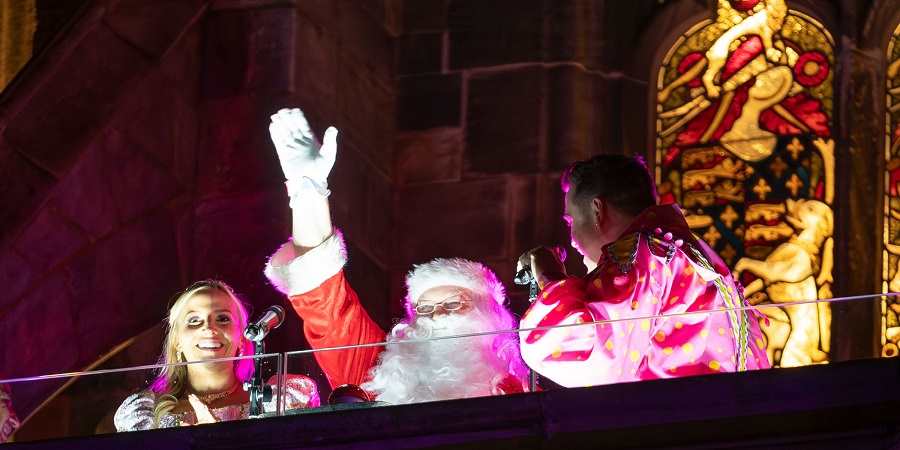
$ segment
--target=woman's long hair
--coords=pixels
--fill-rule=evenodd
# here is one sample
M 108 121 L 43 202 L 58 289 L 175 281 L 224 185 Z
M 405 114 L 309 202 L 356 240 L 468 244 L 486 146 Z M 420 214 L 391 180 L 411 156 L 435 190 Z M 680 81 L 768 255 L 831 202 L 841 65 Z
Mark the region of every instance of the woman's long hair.
M 232 288 L 224 282 L 217 280 L 203 280 L 193 284 L 178 295 L 169 311 L 167 322 L 167 328 L 162 355 L 159 360 L 159 364 L 166 364 L 160 371 L 158 375 L 151 383 L 150 389 L 155 395 L 157 400 L 154 412 L 154 421 L 157 426 L 160 418 L 172 410 L 185 390 L 187 382 L 187 367 L 183 365 L 173 365 L 184 361 L 179 357 L 176 345 L 180 337 L 176 323 L 182 315 L 185 306 L 188 300 L 198 293 L 205 293 L 216 291 L 226 294 L 236 305 L 238 312 L 238 325 L 240 330 L 245 329 L 248 323 L 248 312 L 242 301 L 235 294 Z M 235 375 L 239 382 L 249 379 L 253 372 L 254 367 L 252 358 L 238 361 L 234 364 Z M 253 354 L 252 343 L 241 335 L 238 356 Z

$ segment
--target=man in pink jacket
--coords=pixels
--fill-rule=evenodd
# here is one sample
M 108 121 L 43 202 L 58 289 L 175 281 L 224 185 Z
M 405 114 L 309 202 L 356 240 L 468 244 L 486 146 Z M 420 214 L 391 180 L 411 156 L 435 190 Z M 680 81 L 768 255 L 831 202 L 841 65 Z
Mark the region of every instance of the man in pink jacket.
M 584 278 L 568 276 L 556 252 L 542 247 L 529 251 L 520 258 L 520 266 L 530 266 L 542 292 L 519 323 L 522 329 L 600 321 L 606 323 L 520 332 L 521 356 L 532 369 L 560 385 L 570 387 L 737 371 L 770 367 L 756 311 L 741 309 L 747 305 L 727 266 L 704 242 L 693 235 L 677 205 L 658 206 L 653 179 L 641 159 L 617 155 L 603 155 L 575 163 L 563 174 L 562 186 L 565 196 L 565 220 L 569 226 L 573 247 L 582 254 L 589 273 Z

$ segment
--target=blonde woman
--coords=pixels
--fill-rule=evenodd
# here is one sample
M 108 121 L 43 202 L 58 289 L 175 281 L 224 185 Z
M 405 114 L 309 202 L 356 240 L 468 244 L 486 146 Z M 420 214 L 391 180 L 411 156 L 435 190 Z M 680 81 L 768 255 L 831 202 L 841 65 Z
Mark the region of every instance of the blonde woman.
M 253 360 L 247 359 L 236 361 L 220 361 L 201 364 L 171 365 L 164 367 L 149 388 L 126 398 L 115 413 L 114 420 L 118 432 L 209 423 L 247 418 L 250 398 L 241 386 L 253 373 Z M 252 354 L 252 343 L 242 336 L 248 322 L 248 314 L 242 303 L 226 283 L 215 280 L 206 280 L 194 284 L 180 294 L 169 311 L 168 326 L 161 363 L 169 364 L 219 359 Z M 319 407 L 319 396 L 315 383 L 307 377 L 291 374 L 286 380 L 284 393 L 286 409 Z M 275 410 L 275 395 L 272 401 L 264 403 L 264 410 L 269 413 Z

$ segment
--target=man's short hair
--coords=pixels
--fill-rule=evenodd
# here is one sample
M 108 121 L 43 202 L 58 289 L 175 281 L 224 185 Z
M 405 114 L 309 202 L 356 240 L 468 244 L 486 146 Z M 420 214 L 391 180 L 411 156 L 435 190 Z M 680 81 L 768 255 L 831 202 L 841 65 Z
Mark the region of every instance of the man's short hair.
M 655 183 L 643 159 L 639 156 L 611 155 L 598 155 L 589 159 L 573 163 L 564 172 L 561 181 L 563 192 L 572 191 L 573 199 L 577 202 L 589 201 L 598 197 L 624 212 L 633 216 L 640 214 L 645 209 L 658 203 Z

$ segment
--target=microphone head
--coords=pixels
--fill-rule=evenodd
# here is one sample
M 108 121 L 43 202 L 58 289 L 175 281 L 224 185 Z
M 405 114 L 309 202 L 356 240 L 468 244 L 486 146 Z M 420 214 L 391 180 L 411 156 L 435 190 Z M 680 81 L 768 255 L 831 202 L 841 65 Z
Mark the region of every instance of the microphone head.
M 273 329 L 279 327 L 283 322 L 285 318 L 285 312 L 284 308 L 278 305 L 274 305 L 267 309 L 272 312 L 277 316 L 277 321 L 270 327 Z
M 280 306 L 274 305 L 265 309 L 258 320 L 247 325 L 243 335 L 250 340 L 260 342 L 272 330 L 278 327 L 283 323 L 285 316 L 285 310 Z
M 280 321 L 283 321 L 285 317 L 285 312 L 284 308 L 278 305 L 274 305 L 269 308 L 269 309 L 274 312 L 278 315 Z
M 256 341 L 261 333 L 260 327 L 255 324 L 250 324 L 244 331 L 244 337 L 251 341 Z
M 516 273 L 514 280 L 515 285 L 529 285 L 533 280 L 533 278 L 530 267 L 526 266 Z

